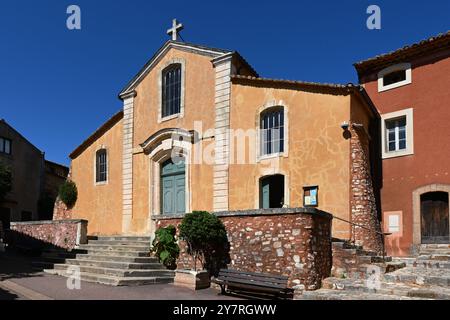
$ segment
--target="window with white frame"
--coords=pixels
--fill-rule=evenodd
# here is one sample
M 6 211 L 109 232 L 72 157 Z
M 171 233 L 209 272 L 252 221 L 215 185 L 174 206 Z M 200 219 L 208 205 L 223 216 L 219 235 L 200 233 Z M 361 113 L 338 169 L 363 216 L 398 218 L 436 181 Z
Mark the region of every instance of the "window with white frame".
M 7 138 L 0 137 L 0 153 L 2 153 L 10 155 L 11 153 L 11 149 L 12 141 L 9 139 L 5 139 Z
M 107 181 L 108 175 L 107 150 L 105 149 L 101 149 L 96 152 L 96 183 L 106 183 Z
M 261 113 L 260 120 L 260 152 L 261 156 L 275 154 L 284 152 L 284 125 L 284 108 L 280 106 L 271 108 Z
M 162 80 L 162 113 L 161 117 L 163 118 L 180 113 L 181 109 L 182 81 L 181 64 L 173 64 L 168 67 L 163 71 Z
M 402 116 L 402 117 L 395 119 L 386 120 L 386 124 L 387 150 L 389 152 L 395 152 L 407 149 L 406 148 L 406 125 L 407 123 L 406 116 Z
M 402 64 L 397 64 L 386 68 L 382 70 L 378 73 L 378 91 L 381 92 L 385 91 L 406 85 L 412 83 L 412 78 L 411 63 L 400 63 Z
M 413 154 L 413 109 L 406 109 L 399 111 L 382 115 L 382 152 L 383 158 L 388 158 Z

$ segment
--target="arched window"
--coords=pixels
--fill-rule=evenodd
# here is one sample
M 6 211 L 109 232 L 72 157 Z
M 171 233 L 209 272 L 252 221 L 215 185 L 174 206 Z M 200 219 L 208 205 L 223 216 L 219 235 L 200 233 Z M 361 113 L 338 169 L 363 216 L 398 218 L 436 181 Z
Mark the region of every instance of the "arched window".
M 162 80 L 162 118 L 170 116 L 176 114 L 180 113 L 181 105 L 181 88 L 182 84 L 181 69 L 181 64 L 172 64 L 163 71 Z
M 273 154 L 280 153 L 284 152 L 284 125 L 284 108 L 280 106 L 271 108 L 262 112 L 260 118 L 260 140 L 261 156 Z
M 107 150 L 105 149 L 101 149 L 96 152 L 96 182 L 98 183 L 102 183 L 107 182 L 108 174 L 108 168 Z

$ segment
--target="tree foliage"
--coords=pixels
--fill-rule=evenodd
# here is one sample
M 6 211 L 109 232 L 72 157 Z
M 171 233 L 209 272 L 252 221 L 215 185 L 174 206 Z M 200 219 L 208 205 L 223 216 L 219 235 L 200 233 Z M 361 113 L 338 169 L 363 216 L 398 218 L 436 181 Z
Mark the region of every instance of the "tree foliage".
M 214 215 L 204 211 L 196 211 L 186 214 L 180 226 L 180 238 L 186 242 L 187 246 L 187 252 L 193 257 L 194 263 L 194 270 L 197 270 L 197 260 L 201 263 L 202 267 L 208 270 L 213 274 L 217 273 L 218 269 L 229 261 L 229 244 L 225 227 L 220 219 Z
M 177 265 L 176 262 L 180 252 L 180 249 L 177 243 L 176 236 L 176 227 L 172 225 L 166 226 L 168 227 L 158 229 L 155 233 L 156 236 L 153 242 L 153 251 L 162 263 L 169 269 L 175 270 Z
M 73 181 L 67 180 L 60 186 L 59 191 L 59 197 L 61 200 L 68 208 L 72 208 L 75 204 L 77 200 L 78 194 L 77 188 L 75 183 Z

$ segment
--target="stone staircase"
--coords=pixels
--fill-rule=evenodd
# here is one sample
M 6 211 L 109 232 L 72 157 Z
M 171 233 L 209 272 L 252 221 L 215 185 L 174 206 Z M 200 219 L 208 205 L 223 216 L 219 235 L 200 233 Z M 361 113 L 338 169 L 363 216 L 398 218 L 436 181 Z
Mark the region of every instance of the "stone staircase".
M 421 245 L 419 256 L 406 258 L 392 258 L 392 262 L 364 264 L 359 265 L 360 272 L 353 272 L 344 277 L 333 277 L 323 280 L 321 289 L 314 291 L 305 291 L 296 295 L 296 299 L 301 300 L 436 300 L 450 300 L 450 245 Z M 376 284 L 367 282 L 368 277 L 367 270 L 370 266 L 376 266 L 380 268 L 380 275 Z
M 85 245 L 81 245 L 75 250 L 68 252 L 52 249 L 45 251 L 42 256 L 42 260 L 33 263 L 34 268 L 39 269 L 43 269 L 47 273 L 68 277 L 73 275 L 74 270 L 79 271 L 82 281 L 95 282 L 115 286 L 130 286 L 173 282 L 174 276 L 174 272 L 166 269 L 156 258 L 150 256 L 150 237 L 98 237 L 97 239 L 91 240 Z

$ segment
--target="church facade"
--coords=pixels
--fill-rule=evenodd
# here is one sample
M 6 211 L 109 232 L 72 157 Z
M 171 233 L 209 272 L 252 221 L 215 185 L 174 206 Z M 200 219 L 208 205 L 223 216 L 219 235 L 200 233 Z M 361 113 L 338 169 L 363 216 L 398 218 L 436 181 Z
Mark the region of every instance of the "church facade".
M 154 217 L 158 215 L 179 215 L 196 210 L 203 210 L 211 212 L 312 206 L 331 213 L 337 218 L 333 223 L 333 236 L 344 239 L 354 238 L 362 244 L 374 243 L 379 234 L 378 199 L 378 185 L 376 171 L 370 163 L 376 163 L 379 115 L 364 89 L 357 85 L 337 85 L 280 80 L 262 78 L 240 54 L 234 51 L 206 47 L 178 41 L 174 39 L 166 42 L 119 94 L 124 109 L 119 111 L 71 153 L 71 179 L 77 184 L 79 193 L 78 200 L 71 212 L 71 218 L 82 218 L 89 221 L 88 232 L 92 235 L 152 235 L 155 230 Z M 362 230 L 350 223 L 366 226 Z

